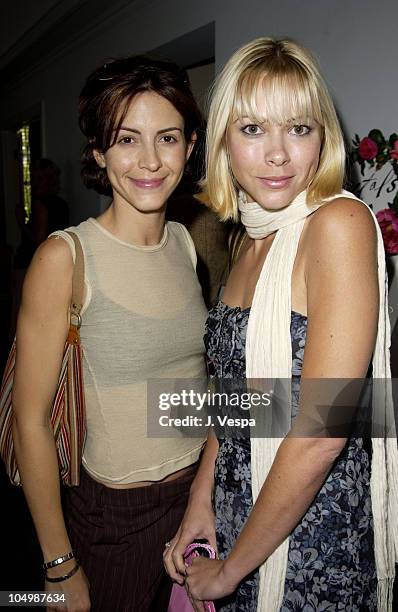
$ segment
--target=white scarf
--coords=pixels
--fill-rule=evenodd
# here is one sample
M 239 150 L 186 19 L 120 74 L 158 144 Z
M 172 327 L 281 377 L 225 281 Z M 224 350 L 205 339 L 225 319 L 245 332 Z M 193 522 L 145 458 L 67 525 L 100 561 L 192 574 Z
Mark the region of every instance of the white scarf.
M 300 237 L 306 218 L 322 204 L 309 205 L 306 201 L 306 192 L 301 192 L 290 205 L 280 211 L 267 211 L 255 202 L 247 203 L 244 194 L 239 195 L 239 206 L 242 221 L 250 238 L 260 239 L 277 232 L 262 269 L 255 290 L 248 324 L 246 344 L 246 375 L 247 379 L 264 378 L 292 378 L 292 361 L 290 327 L 291 317 L 291 277 Z M 378 587 L 378 612 L 392 612 L 392 591 L 395 572 L 395 560 L 398 556 L 398 456 L 397 441 L 391 435 L 387 438 L 372 438 L 371 495 L 374 524 L 374 542 Z M 377 231 L 378 251 L 378 273 L 380 301 L 377 336 L 373 359 L 373 377 L 386 380 L 383 399 L 385 424 L 395 429 L 390 380 L 390 325 L 388 313 L 388 289 L 385 266 L 385 256 L 381 233 L 376 219 L 372 212 Z M 289 539 L 287 537 L 260 568 L 260 581 L 257 610 L 261 612 L 279 612 L 283 599 L 287 562 Z M 271 467 L 282 438 L 261 438 L 251 437 L 252 495 L 255 502 Z M 343 197 L 357 199 L 353 194 L 343 191 L 327 200 Z M 382 411 L 379 404 L 378 409 L 379 422 Z

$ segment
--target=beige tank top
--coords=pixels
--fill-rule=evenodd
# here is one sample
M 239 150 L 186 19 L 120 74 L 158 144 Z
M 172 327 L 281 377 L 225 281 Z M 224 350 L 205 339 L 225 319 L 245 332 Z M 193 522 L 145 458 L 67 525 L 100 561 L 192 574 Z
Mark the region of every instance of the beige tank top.
M 157 481 L 193 463 L 198 459 L 204 440 L 184 437 L 158 438 L 147 437 L 147 380 L 163 378 L 205 378 L 203 334 L 207 312 L 196 273 L 196 255 L 192 240 L 184 226 L 174 222 L 167 222 L 160 244 L 152 246 L 137 246 L 121 241 L 104 228 L 95 219 L 91 218 L 76 227 L 70 227 L 80 238 L 84 254 L 86 293 L 82 313 L 81 339 L 83 348 L 83 365 L 87 419 L 87 437 L 83 455 L 83 465 L 92 477 L 102 482 L 112 484 L 127 484 L 142 481 Z M 75 258 L 73 239 L 64 232 L 54 232 L 67 241 Z

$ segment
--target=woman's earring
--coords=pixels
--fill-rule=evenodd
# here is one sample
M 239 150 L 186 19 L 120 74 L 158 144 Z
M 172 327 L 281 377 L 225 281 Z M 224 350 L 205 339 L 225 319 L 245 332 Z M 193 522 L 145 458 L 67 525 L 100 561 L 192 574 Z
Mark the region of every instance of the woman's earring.
M 247 204 L 247 197 L 245 192 L 241 189 L 239 189 L 238 194 L 238 198 L 239 204 L 243 204 L 243 205 Z

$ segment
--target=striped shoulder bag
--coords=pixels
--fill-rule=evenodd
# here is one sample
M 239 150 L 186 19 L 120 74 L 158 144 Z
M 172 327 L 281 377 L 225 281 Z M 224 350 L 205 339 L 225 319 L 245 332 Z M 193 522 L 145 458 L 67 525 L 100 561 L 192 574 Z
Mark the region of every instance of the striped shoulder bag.
M 64 484 L 68 486 L 75 486 L 79 484 L 80 478 L 80 468 L 86 431 L 85 410 L 82 364 L 82 349 L 80 341 L 81 312 L 83 300 L 84 280 L 84 258 L 81 244 L 75 233 L 68 232 L 74 241 L 76 254 L 72 284 L 72 300 L 70 308 L 70 328 L 65 344 L 61 368 L 57 388 L 51 409 L 50 422 L 54 435 L 56 446 L 61 478 Z M 13 485 L 21 485 L 20 477 L 14 451 L 12 432 L 13 411 L 12 406 L 12 389 L 13 385 L 16 353 L 16 340 L 14 339 L 3 376 L 0 394 L 0 454 L 4 462 L 8 475 Z

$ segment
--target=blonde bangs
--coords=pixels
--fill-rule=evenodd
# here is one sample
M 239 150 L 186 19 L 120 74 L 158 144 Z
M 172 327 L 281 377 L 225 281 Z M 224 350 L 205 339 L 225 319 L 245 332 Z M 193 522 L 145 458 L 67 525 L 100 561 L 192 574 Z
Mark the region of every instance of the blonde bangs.
M 292 123 L 296 120 L 307 118 L 314 118 L 322 127 L 324 122 L 318 96 L 312 80 L 296 66 L 292 66 L 288 69 L 264 71 L 263 67 L 259 65 L 248 70 L 242 74 L 237 86 L 231 120 L 234 121 L 245 116 L 255 123 L 272 123 L 283 125 Z

